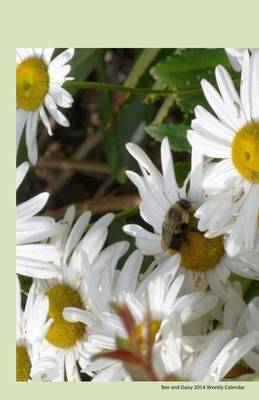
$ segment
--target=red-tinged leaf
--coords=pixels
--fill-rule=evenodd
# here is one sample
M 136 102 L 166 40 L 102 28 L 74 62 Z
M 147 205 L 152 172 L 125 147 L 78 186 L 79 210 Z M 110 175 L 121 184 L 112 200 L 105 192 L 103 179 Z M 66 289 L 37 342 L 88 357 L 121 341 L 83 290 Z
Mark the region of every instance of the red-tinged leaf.
M 130 310 L 126 304 L 123 305 L 123 306 L 113 303 L 112 306 L 115 311 L 117 314 L 122 320 L 124 324 L 125 328 L 132 343 L 136 350 L 136 351 L 140 352 L 141 350 L 137 339 L 137 335 L 135 321 L 133 316 Z
M 130 351 L 134 353 L 135 351 L 135 349 L 131 341 L 127 340 L 127 339 L 116 336 L 115 340 L 116 344 L 116 349 L 125 350 Z
M 152 361 L 152 351 L 154 339 L 153 336 L 153 331 L 152 322 L 149 307 L 144 322 L 144 331 L 145 337 L 141 337 L 139 341 L 137 335 L 137 330 L 133 316 L 130 310 L 126 305 L 122 306 L 115 304 L 111 304 L 112 307 L 122 320 L 129 335 L 130 340 L 118 337 L 116 337 L 116 344 L 117 350 L 97 354 L 92 357 L 92 361 L 102 357 L 114 359 L 122 362 L 124 367 L 135 381 L 157 381 L 159 380 L 153 368 Z M 141 342 L 145 339 L 146 348 L 148 351 L 143 353 L 141 350 Z M 134 344 L 132 339 L 135 339 L 135 346 Z
M 152 377 L 143 365 L 128 363 L 123 363 L 123 365 L 125 369 L 129 374 L 131 377 L 133 381 L 157 381 L 158 379 L 156 377 L 152 379 Z

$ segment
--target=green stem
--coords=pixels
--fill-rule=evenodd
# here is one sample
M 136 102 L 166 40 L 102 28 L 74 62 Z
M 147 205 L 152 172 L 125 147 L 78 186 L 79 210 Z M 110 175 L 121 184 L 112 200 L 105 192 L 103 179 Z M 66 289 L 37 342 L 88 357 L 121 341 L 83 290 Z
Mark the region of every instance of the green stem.
M 167 96 L 170 94 L 176 93 L 174 91 L 166 90 L 157 90 L 146 88 L 137 88 L 129 87 L 121 85 L 105 83 L 101 82 L 96 82 L 74 81 L 70 81 L 65 83 L 64 87 L 67 89 L 75 89 L 73 88 L 82 89 L 91 89 L 107 91 L 112 91 L 127 92 L 142 96 L 145 96 L 149 94 L 154 94 L 160 96 Z
M 115 221 L 130 217 L 136 214 L 137 213 L 139 208 L 137 207 L 133 207 L 129 208 L 121 212 L 116 214 L 114 218 Z
M 133 207 L 129 208 L 120 212 L 120 213 L 115 214 L 113 221 L 119 221 L 126 218 L 130 217 L 136 214 L 138 214 L 137 213 L 139 209 L 138 207 Z M 94 225 L 94 221 L 93 223 L 88 224 L 87 229 L 86 227 L 85 233 Z
M 124 86 L 122 85 L 100 82 L 76 81 L 69 81 L 64 84 L 65 89 L 91 89 L 105 91 L 113 91 L 126 92 L 142 96 L 152 95 L 163 96 L 174 95 L 175 97 L 198 93 L 202 90 L 200 86 L 196 88 L 184 90 L 184 91 L 177 90 L 170 89 L 172 90 L 158 90 L 146 88 L 141 88 Z M 240 78 L 235 78 L 231 80 L 236 84 L 240 82 Z M 213 80 L 211 83 L 215 83 Z

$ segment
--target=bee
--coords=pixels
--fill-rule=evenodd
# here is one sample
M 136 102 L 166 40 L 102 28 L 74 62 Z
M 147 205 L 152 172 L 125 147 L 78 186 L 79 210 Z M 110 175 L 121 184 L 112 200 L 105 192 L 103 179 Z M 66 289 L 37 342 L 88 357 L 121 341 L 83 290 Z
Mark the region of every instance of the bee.
M 180 199 L 175 203 L 171 206 L 166 214 L 162 227 L 162 234 L 161 245 L 162 249 L 166 251 L 171 248 L 172 249 L 179 250 L 182 242 L 185 238 L 185 234 L 188 227 L 190 216 L 189 212 L 191 208 L 191 202 L 184 199 Z

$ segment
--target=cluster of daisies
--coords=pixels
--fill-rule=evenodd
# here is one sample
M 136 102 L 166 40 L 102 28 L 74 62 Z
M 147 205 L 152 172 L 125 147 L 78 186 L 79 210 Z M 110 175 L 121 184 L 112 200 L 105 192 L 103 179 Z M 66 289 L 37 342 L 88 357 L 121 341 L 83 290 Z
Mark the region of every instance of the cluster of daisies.
M 125 343 L 132 341 L 122 320 L 112 304 L 126 305 L 134 319 L 135 327 L 141 342 L 141 351 L 145 354 L 144 323 L 148 311 L 152 328 L 152 365 L 159 380 L 170 374 L 175 380 L 194 381 L 231 379 L 248 380 L 259 370 L 259 297 L 251 298 L 248 304 L 244 301 L 242 277 L 259 282 L 259 51 L 255 49 L 226 49 L 233 68 L 240 73 L 240 86 L 237 90 L 227 70 L 219 65 L 215 69 L 216 88 L 205 80 L 201 81 L 202 90 L 210 106 L 210 111 L 199 105 L 194 109 L 195 117 L 188 132 L 188 140 L 192 147 L 191 172 L 181 188 L 176 182 L 173 159 L 168 139 L 164 138 L 161 144 L 161 172 L 152 162 L 142 149 L 132 142 L 125 145 L 140 167 L 140 174 L 127 170 L 127 175 L 136 187 L 141 199 L 139 211 L 144 222 L 142 226 L 132 224 L 124 226 L 124 231 L 135 238 L 137 248 L 127 259 L 122 268 L 118 269 L 119 260 L 128 252 L 128 241 L 120 241 L 109 246 L 105 245 L 113 214 L 107 214 L 91 224 L 91 211 L 86 211 L 75 221 L 75 207 L 69 207 L 61 221 L 45 216 L 37 216 L 48 200 L 49 193 L 41 193 L 17 206 L 16 247 L 17 296 L 16 303 L 16 381 L 80 381 L 84 372 L 94 381 L 129 381 L 133 378 L 120 359 L 98 356 L 116 350 L 118 346 L 118 338 Z M 53 59 L 53 48 L 18 48 L 16 54 L 17 150 L 23 131 L 25 135 L 29 161 L 17 167 L 17 188 L 21 185 L 31 164 L 37 163 L 37 126 L 40 118 L 51 135 L 50 114 L 60 125 L 69 126 L 69 122 L 59 109 L 71 107 L 74 99 L 62 86 L 67 81 L 74 50 L 69 48 Z M 25 297 L 20 285 L 20 276 L 33 277 L 33 283 Z M 153 256 L 153 261 L 143 274 L 143 255 Z

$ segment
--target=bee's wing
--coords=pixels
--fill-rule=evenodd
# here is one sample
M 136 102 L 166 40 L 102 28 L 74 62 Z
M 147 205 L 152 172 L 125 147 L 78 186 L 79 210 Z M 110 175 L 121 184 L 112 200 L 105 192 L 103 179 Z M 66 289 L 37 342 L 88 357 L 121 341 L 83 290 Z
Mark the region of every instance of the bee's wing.
M 161 245 L 164 250 L 169 248 L 171 244 L 172 238 L 173 235 L 176 229 L 179 225 L 179 221 L 173 220 L 165 220 L 162 226 L 162 236 Z

